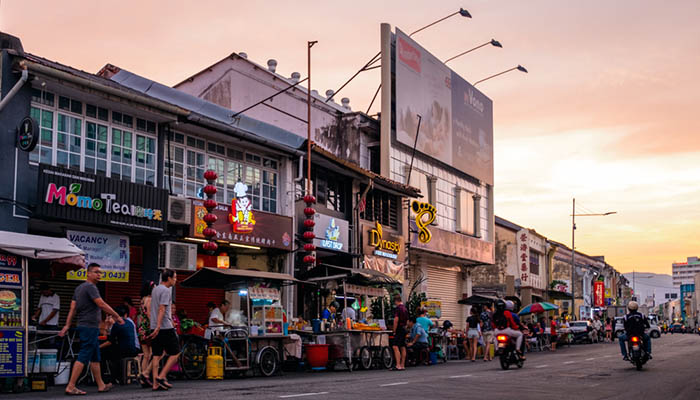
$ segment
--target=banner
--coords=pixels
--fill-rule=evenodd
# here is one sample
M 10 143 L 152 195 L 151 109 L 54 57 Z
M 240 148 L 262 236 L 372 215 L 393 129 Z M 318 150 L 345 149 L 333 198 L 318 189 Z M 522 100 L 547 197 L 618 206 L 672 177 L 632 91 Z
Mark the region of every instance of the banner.
M 250 299 L 278 300 L 280 300 L 280 291 L 274 288 L 252 287 L 248 287 L 248 295 Z
M 25 364 L 26 345 L 25 342 L 24 328 L 20 329 L 0 329 L 0 377 L 22 377 L 26 374 L 24 368 Z
M 441 301 L 424 301 L 420 303 L 422 308 L 426 310 L 426 316 L 429 318 L 441 318 Z
M 604 282 L 602 281 L 595 281 L 594 284 L 594 291 L 593 295 L 594 299 L 594 306 L 597 307 L 603 307 L 605 304 L 605 297 L 604 292 L 605 294 Z
M 101 281 L 110 282 L 129 282 L 129 236 L 123 236 L 91 232 L 75 231 L 68 230 L 67 233 L 69 240 L 86 253 L 86 266 L 93 262 L 99 264 L 103 273 Z M 77 270 L 69 271 L 68 270 L 66 280 L 86 280 L 86 268 Z

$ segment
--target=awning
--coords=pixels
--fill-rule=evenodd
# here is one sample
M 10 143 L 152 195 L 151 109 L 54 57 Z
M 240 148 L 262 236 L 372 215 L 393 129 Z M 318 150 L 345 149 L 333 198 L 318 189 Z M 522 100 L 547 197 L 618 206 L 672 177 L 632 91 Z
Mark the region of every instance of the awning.
M 362 269 L 325 264 L 321 264 L 305 274 L 304 279 L 310 281 L 338 280 L 343 279 L 349 283 L 366 286 L 373 285 L 400 284 L 397 280 L 379 271 L 363 268 Z
M 561 300 L 570 300 L 571 298 L 572 297 L 570 293 L 552 290 L 548 290 L 549 299 L 552 300 L 552 299 Z
M 66 238 L 60 238 L 18 233 L 4 231 L 0 231 L 0 249 L 11 253 L 29 258 L 38 259 L 56 260 L 63 263 L 72 264 L 84 267 L 84 251 L 76 246 Z
M 495 302 L 499 298 L 495 297 L 482 295 L 473 295 L 467 298 L 459 300 L 457 304 L 476 305 L 482 305 L 491 304 Z
M 183 287 L 196 288 L 206 288 L 225 289 L 233 285 L 237 284 L 261 281 L 272 281 L 280 284 L 299 283 L 303 282 L 288 274 L 239 269 L 230 269 L 202 268 L 180 283 Z

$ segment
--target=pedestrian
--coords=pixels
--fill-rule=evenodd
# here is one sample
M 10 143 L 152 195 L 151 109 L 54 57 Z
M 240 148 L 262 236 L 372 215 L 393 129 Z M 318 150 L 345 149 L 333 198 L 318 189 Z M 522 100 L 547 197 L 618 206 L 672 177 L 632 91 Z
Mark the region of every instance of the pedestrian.
M 129 319 L 130 317 L 132 320 L 136 320 L 138 312 L 138 311 L 133 305 L 132 297 L 126 296 L 123 299 L 123 304 L 126 308 L 127 307 Z
M 144 282 L 140 295 L 141 296 L 137 319 L 137 328 L 138 338 L 141 345 L 142 352 L 141 365 L 141 373 L 137 379 L 143 388 L 152 387 L 152 382 L 150 378 L 151 374 L 151 370 L 152 352 L 150 334 L 151 334 L 150 321 L 151 296 L 154 285 L 154 281 Z
M 484 361 L 490 361 L 494 359 L 491 353 L 491 347 L 493 344 L 494 337 L 493 332 L 493 326 L 492 322 L 493 318 L 493 313 L 490 307 L 490 303 L 486 305 L 484 305 L 480 315 L 481 333 L 483 338 L 484 344 Z
M 123 325 L 124 321 L 101 297 L 96 285 L 101 278 L 102 272 L 99 264 L 92 263 L 87 266 L 86 281 L 76 288 L 71 302 L 70 309 L 65 325 L 58 335 L 63 338 L 70 328 L 73 317 L 76 316 L 77 326 L 77 332 L 81 343 L 79 355 L 74 363 L 69 382 L 65 389 L 66 395 L 85 395 L 86 393 L 76 387 L 76 382 L 81 375 L 85 365 L 89 363 L 92 374 L 98 388 L 98 392 L 109 392 L 112 388 L 112 384 L 105 384 L 101 376 L 99 339 L 99 327 L 101 320 L 101 310 L 113 317 L 119 325 Z
M 431 329 L 436 328 L 437 324 L 429 319 L 426 315 L 427 314 L 427 310 L 423 308 L 419 308 L 418 310 L 417 323 L 419 323 L 424 329 L 427 333 L 429 333 Z
M 176 333 L 172 318 L 172 288 L 175 284 L 177 279 L 175 271 L 168 269 L 164 269 L 161 274 L 161 284 L 154 288 L 151 296 L 150 325 L 152 332 L 149 336 L 152 341 L 152 373 L 153 383 L 152 390 L 156 391 L 169 389 L 173 386 L 166 380 L 167 374 L 177 361 L 180 351 L 179 339 Z M 158 367 L 164 352 L 169 356 L 160 372 L 158 371 Z
M 396 363 L 394 370 L 405 370 L 406 352 L 406 340 L 407 332 L 406 328 L 408 320 L 408 312 L 402 301 L 401 295 L 395 293 L 394 297 L 395 309 L 393 323 L 393 327 L 394 339 L 392 347 L 394 352 Z
M 480 335 L 478 328 L 480 321 L 478 309 L 476 306 L 472 306 L 470 312 L 470 316 L 466 319 L 467 325 L 467 339 L 469 343 L 469 349 L 471 354 L 467 354 L 468 357 L 470 357 L 472 362 L 475 362 L 478 344 L 478 342 Z
M 605 338 L 606 342 L 608 342 L 612 343 L 612 325 L 611 318 L 607 317 L 609 318 L 606 318 L 605 329 Z
M 556 321 L 554 317 L 550 317 L 550 335 L 551 351 L 556 351 L 557 337 L 557 325 Z

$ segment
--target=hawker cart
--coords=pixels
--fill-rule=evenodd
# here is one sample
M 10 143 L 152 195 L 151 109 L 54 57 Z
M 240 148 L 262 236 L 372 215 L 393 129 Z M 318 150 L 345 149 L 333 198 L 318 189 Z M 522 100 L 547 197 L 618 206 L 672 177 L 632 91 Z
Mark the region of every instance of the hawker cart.
M 182 282 L 182 286 L 194 288 L 219 288 L 233 294 L 238 301 L 234 303 L 245 316 L 245 322 L 237 326 L 226 326 L 222 333 L 209 340 L 192 337 L 186 339 L 181 356 L 181 365 L 186 376 L 191 379 L 198 379 L 205 375 L 206 367 L 206 359 L 209 347 L 218 347 L 222 349 L 224 376 L 243 375 L 251 371 L 264 376 L 270 376 L 278 372 L 285 357 L 284 345 L 291 340 L 286 331 L 286 314 L 280 303 L 280 287 L 299 282 L 292 275 L 248 270 L 203 268 Z

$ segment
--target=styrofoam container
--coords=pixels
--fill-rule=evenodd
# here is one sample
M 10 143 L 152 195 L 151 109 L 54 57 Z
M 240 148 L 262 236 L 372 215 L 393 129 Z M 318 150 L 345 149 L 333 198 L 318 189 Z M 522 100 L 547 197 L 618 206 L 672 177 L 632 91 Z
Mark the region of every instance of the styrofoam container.
M 37 355 L 40 356 L 40 372 L 45 373 L 55 373 L 57 370 L 57 356 L 58 350 L 54 349 L 39 349 Z
M 40 371 L 40 355 L 34 351 L 30 351 L 27 356 L 28 365 L 27 370 L 28 373 L 39 373 Z

